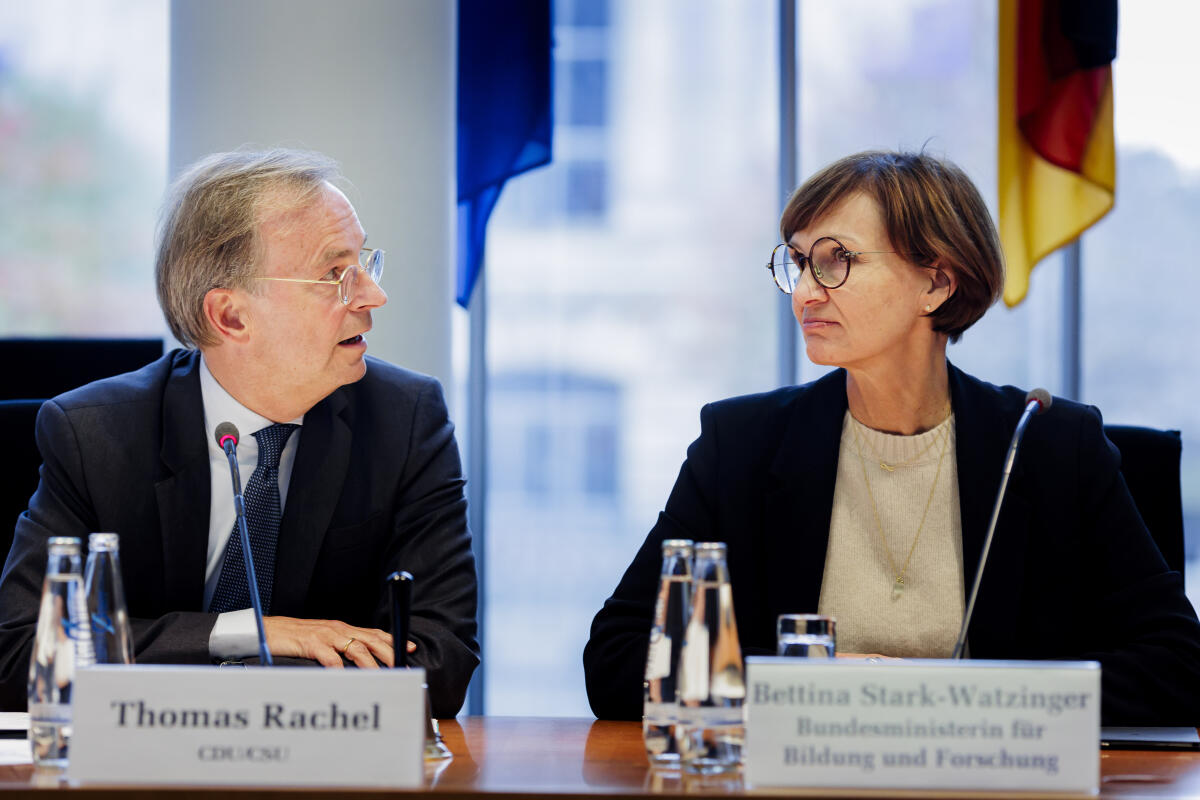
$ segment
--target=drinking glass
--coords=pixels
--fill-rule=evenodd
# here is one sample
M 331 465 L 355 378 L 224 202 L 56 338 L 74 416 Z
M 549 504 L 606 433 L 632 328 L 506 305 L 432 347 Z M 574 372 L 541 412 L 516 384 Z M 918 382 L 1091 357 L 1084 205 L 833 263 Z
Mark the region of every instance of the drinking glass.
M 836 648 L 835 619 L 830 616 L 815 614 L 781 614 L 777 620 L 777 655 L 781 656 L 805 658 L 831 658 L 836 656 Z

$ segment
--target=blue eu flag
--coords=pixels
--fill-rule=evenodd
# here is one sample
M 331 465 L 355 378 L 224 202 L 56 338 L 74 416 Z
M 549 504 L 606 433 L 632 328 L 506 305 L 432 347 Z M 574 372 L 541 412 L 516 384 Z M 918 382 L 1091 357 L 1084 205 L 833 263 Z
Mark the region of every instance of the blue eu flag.
M 550 0 L 520 0 L 512 3 L 493 0 L 459 0 L 458 16 L 457 137 L 458 259 L 455 299 L 465 309 L 481 267 L 487 223 L 506 180 L 551 161 L 552 119 L 551 65 L 552 26 Z

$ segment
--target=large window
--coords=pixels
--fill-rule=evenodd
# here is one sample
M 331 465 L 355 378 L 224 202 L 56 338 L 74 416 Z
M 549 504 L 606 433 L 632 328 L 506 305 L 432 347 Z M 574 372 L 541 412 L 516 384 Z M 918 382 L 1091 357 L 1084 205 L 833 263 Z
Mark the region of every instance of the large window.
M 686 3 L 564 2 L 556 8 L 557 117 L 554 166 L 511 183 L 493 224 L 489 254 L 492 496 L 488 505 L 487 712 L 586 714 L 579 656 L 591 616 L 612 588 L 661 507 L 706 400 L 774 386 L 777 296 L 760 266 L 777 233 L 777 87 L 775 3 L 697 9 Z M 1191 303 L 1200 273 L 1187 265 L 1200 244 L 1194 220 L 1200 211 L 1200 122 L 1184 98 L 1200 64 L 1186 37 L 1200 13 L 1184 2 L 1123 4 L 1117 65 L 1118 207 L 1083 243 L 1083 401 L 1101 405 L 1109 422 L 1180 428 L 1185 433 L 1184 496 L 1193 601 L 1200 598 L 1200 458 L 1200 374 L 1195 353 L 1200 327 Z M 798 3 L 799 179 L 844 154 L 868 148 L 923 149 L 955 160 L 973 177 L 995 211 L 997 21 L 995 0 L 846 0 Z M 1063 314 L 1067 274 L 1057 254 L 1036 268 L 1028 298 L 1014 310 L 999 305 L 948 351 L 954 363 L 990 381 L 1066 391 Z M 806 360 L 801 346 L 796 370 L 804 381 L 824 372 Z
M 1163 0 L 1121 4 L 1117 60 L 1114 65 L 1115 125 L 1118 153 L 1115 209 L 1084 238 L 1082 247 L 1083 329 L 1083 399 L 1102 408 L 1107 422 L 1147 425 L 1181 430 L 1183 437 L 1183 496 L 1188 562 L 1185 572 L 1193 605 L 1200 605 L 1200 402 L 1200 354 L 1200 317 L 1196 312 L 1196 298 L 1200 296 L 1200 271 L 1195 266 L 1200 241 L 1200 114 L 1194 104 L 1180 99 L 1194 95 L 1195 76 L 1200 73 L 1200 57 L 1191 34 L 1200 23 L 1200 8 L 1192 3 Z
M 776 385 L 775 312 L 778 294 L 762 266 L 774 242 L 777 207 L 776 166 L 777 76 L 773 1 L 706 4 L 701 12 L 690 0 L 576 0 L 555 4 L 555 164 L 509 183 L 491 226 L 488 247 L 490 480 L 487 512 L 486 711 L 495 714 L 587 715 L 581 658 L 592 616 L 612 590 L 659 514 L 690 442 L 699 433 L 699 408 L 707 401 Z
M 167 4 L 153 0 L 46 0 L 35 3 L 0 3 L 0 213 L 0 335 L 99 334 L 160 334 L 164 326 L 154 298 L 152 267 L 155 217 L 165 181 L 167 129 Z

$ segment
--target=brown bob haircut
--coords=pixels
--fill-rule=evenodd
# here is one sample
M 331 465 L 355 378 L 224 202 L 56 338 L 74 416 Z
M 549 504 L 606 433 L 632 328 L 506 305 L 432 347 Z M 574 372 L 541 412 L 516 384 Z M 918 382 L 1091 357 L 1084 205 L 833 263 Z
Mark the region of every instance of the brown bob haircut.
M 870 151 L 844 157 L 816 173 L 792 194 L 781 217 L 780 229 L 784 242 L 831 211 L 849 196 L 861 191 L 874 199 L 881 211 L 893 251 L 910 255 L 916 263 L 952 272 L 958 281 L 954 294 L 931 314 L 934 330 L 946 334 L 953 343 L 999 299 L 1004 281 L 1003 255 L 995 225 L 977 187 L 957 165 L 922 153 Z

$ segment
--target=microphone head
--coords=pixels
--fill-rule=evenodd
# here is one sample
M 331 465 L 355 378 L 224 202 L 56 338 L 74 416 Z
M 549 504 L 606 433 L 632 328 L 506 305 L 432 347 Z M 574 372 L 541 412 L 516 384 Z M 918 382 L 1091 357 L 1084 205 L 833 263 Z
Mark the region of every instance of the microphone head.
M 1052 403 L 1052 398 L 1049 392 L 1042 388 L 1035 388 L 1027 393 L 1025 400 L 1026 405 L 1033 401 L 1038 402 L 1039 406 L 1036 413 L 1039 414 L 1043 413 L 1049 409 Z
M 227 421 L 221 423 L 216 426 L 214 434 L 215 439 L 219 447 L 224 451 L 226 439 L 231 440 L 233 445 L 236 446 L 241 438 L 238 430 L 235 425 Z

